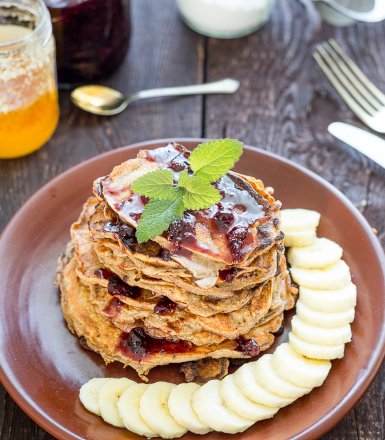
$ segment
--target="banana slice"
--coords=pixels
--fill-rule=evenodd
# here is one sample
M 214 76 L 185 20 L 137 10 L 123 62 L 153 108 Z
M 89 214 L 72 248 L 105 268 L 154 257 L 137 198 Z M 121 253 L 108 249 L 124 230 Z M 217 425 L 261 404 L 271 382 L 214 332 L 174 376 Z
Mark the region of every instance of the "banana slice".
M 321 312 L 312 309 L 303 303 L 301 297 L 296 304 L 296 315 L 303 321 L 307 323 L 318 327 L 327 328 L 340 327 L 348 324 L 353 322 L 355 314 L 355 309 L 352 307 L 346 310 L 338 312 L 330 313 Z M 322 294 L 317 294 L 321 296 L 320 301 L 322 301 Z
M 285 236 L 284 239 L 284 243 L 285 247 L 306 247 L 310 246 L 315 242 L 316 238 L 316 233 L 315 228 L 311 230 L 307 230 L 295 232 L 284 232 Z
M 121 379 L 112 378 L 107 381 L 100 389 L 98 402 L 101 416 L 103 420 L 112 425 L 118 427 L 124 427 L 124 424 L 121 418 L 117 407 L 117 403 L 120 397 L 127 388 L 136 383 L 126 378 L 119 378 Z
M 254 372 L 254 377 L 257 382 L 271 392 L 281 395 L 281 396 L 296 399 L 310 392 L 312 388 L 294 385 L 279 376 L 272 367 L 271 360 L 273 355 L 269 354 L 264 354 L 257 362 L 253 362 Z
M 323 328 L 314 326 L 307 323 L 302 320 L 297 316 L 294 316 L 291 322 L 292 332 L 293 333 L 305 341 L 316 344 L 330 346 L 334 346 L 350 342 L 352 336 L 351 329 L 349 324 L 340 327 L 330 328 Z
M 281 228 L 285 234 L 287 233 L 314 230 L 318 227 L 320 220 L 321 216 L 319 212 L 313 210 L 303 209 L 284 209 L 280 211 L 281 221 Z
M 344 353 L 344 344 L 333 346 L 319 345 L 307 342 L 303 340 L 291 332 L 289 334 L 289 343 L 292 348 L 298 353 L 310 358 L 317 359 L 322 359 L 326 360 L 339 359 L 343 357 Z
M 195 412 L 201 421 L 212 428 L 213 430 L 231 434 L 245 431 L 247 429 L 253 424 L 253 422 L 237 415 L 228 409 L 224 404 L 220 394 L 220 388 L 221 382 L 218 380 L 211 380 L 198 389 L 193 396 L 192 405 Z
M 79 395 L 80 400 L 85 408 L 89 411 L 95 414 L 100 416 L 100 411 L 98 402 L 99 394 L 101 387 L 111 379 L 108 378 L 93 378 L 86 383 L 80 388 Z
M 139 383 L 136 383 L 125 390 L 119 399 L 117 405 L 119 413 L 125 427 L 130 431 L 148 438 L 159 436 L 158 434 L 152 430 L 144 421 L 139 412 L 140 400 L 148 385 Z
M 336 263 L 341 259 L 343 251 L 341 247 L 336 243 L 326 238 L 316 238 L 314 242 L 310 246 L 302 247 L 294 247 L 290 248 L 287 255 L 289 264 L 294 267 L 310 269 L 321 269 Z
M 302 286 L 317 290 L 331 290 L 345 288 L 351 281 L 350 271 L 348 266 L 343 260 L 339 260 L 336 264 L 327 267 L 323 269 L 307 269 L 292 267 L 290 271 L 293 280 L 298 284 Z
M 316 311 L 328 313 L 333 313 L 345 311 L 355 307 L 356 304 L 357 292 L 356 286 L 352 283 L 350 283 L 341 289 L 333 290 L 319 290 L 311 289 L 300 285 L 299 294 L 300 301 L 309 308 Z
M 239 417 L 246 418 L 255 422 L 273 417 L 278 412 L 279 408 L 274 408 L 252 402 L 242 394 L 236 385 L 233 375 L 229 375 L 221 380 L 220 393 L 226 407 L 239 416 Z
M 185 427 L 190 431 L 197 434 L 205 434 L 213 430 L 209 426 L 201 422 L 192 407 L 192 396 L 200 387 L 198 384 L 190 382 L 192 383 L 183 383 L 173 388 L 168 399 L 168 408 L 171 415 L 180 425 Z
M 168 408 L 168 400 L 171 392 L 176 385 L 171 383 L 161 381 L 150 385 L 148 387 L 144 392 L 140 400 L 140 414 L 146 424 L 155 432 L 160 436 L 167 439 L 176 438 L 180 437 L 186 433 L 187 429 L 176 422 L 170 414 Z
M 296 352 L 292 349 L 288 343 L 284 343 L 276 348 L 271 360 L 271 364 L 276 373 L 282 378 L 298 386 L 310 388 L 321 386 L 330 371 L 331 365 L 330 361 L 324 360 L 316 360 L 307 358 Z
M 268 406 L 274 408 L 281 408 L 288 405 L 296 399 L 281 396 L 271 392 L 260 385 L 255 381 L 254 373 L 253 362 L 242 365 L 233 375 L 235 384 L 243 395 L 255 403 Z

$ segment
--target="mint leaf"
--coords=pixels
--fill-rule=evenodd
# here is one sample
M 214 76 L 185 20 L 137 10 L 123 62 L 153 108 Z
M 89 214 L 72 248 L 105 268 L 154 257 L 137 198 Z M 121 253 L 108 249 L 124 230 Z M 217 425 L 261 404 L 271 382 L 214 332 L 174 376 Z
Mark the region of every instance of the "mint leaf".
M 183 197 L 183 202 L 185 209 L 197 210 L 207 208 L 218 203 L 222 198 L 218 190 L 206 180 L 194 175 L 190 176 L 185 169 L 180 175 L 178 184 L 185 189 Z
M 243 144 L 238 140 L 226 138 L 206 142 L 199 145 L 194 149 L 189 158 L 190 166 L 197 176 L 205 179 L 210 182 L 216 181 L 230 170 L 238 160 L 242 153 Z
M 219 139 L 199 144 L 189 157 L 190 167 L 193 172 L 191 176 L 186 169 L 180 173 L 178 184 L 174 183 L 174 175 L 170 170 L 162 169 L 150 172 L 142 176 L 132 183 L 131 188 L 135 193 L 143 195 L 150 199 L 146 206 L 138 223 L 136 231 L 136 237 L 139 243 L 145 242 L 154 237 L 163 233 L 173 221 L 183 217 L 184 211 L 205 209 L 217 204 L 222 198 L 220 192 L 211 183 L 216 181 L 229 171 L 242 154 L 243 144 L 236 139 Z
M 173 174 L 170 170 L 160 169 L 148 173 L 135 180 L 131 185 L 131 189 L 136 193 L 158 200 L 171 200 L 177 198 L 181 189 L 173 185 Z
M 163 233 L 169 226 L 171 222 L 182 217 L 184 210 L 182 199 L 180 198 L 173 200 L 151 200 L 146 205 L 141 217 L 138 222 L 136 233 L 136 237 L 139 243 L 145 242 L 154 237 Z

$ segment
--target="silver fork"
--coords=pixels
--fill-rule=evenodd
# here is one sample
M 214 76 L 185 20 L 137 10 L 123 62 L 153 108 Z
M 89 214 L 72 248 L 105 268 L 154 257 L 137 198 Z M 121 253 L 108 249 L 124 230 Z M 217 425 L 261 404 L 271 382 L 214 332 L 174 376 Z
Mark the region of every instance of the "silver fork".
M 348 56 L 334 39 L 329 39 L 328 42 L 323 42 L 317 46 L 313 56 L 320 67 L 328 79 L 335 88 L 345 102 L 356 115 L 359 118 L 369 127 L 374 130 L 381 133 L 385 133 L 385 95 L 377 88 Z

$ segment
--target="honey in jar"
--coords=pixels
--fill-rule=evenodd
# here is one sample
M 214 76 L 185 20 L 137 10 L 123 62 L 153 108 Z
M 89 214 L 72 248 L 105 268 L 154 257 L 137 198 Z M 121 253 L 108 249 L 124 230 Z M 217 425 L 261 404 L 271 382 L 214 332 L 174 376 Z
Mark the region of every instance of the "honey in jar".
M 49 14 L 42 0 L 23 0 L 23 2 L 11 2 L 16 4 L 9 8 L 10 3 L 0 0 L 0 8 L 2 19 L 0 26 L 0 158 L 13 158 L 23 156 L 37 150 L 49 140 L 56 128 L 59 116 L 55 64 L 55 50 L 51 24 Z

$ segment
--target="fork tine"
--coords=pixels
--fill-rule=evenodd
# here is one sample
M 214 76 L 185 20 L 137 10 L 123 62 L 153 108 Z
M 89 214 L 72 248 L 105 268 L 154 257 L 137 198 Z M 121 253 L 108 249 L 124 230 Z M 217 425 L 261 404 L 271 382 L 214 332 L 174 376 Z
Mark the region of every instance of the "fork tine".
M 330 56 L 325 49 L 323 45 L 317 47 L 318 52 L 323 59 L 323 60 L 334 74 L 338 80 L 344 87 L 344 88 L 357 103 L 371 115 L 375 113 L 376 109 L 372 106 L 356 91 L 352 85 L 348 80 L 337 64 Z
M 367 118 L 367 114 L 351 96 L 346 90 L 342 84 L 340 83 L 338 79 L 325 63 L 322 58 L 318 51 L 312 53 L 315 60 L 331 83 L 333 85 L 345 102 L 358 117 L 366 123 Z
M 380 101 L 385 106 L 385 94 L 374 85 L 369 79 L 358 67 L 353 61 L 343 50 L 339 44 L 333 39 L 328 39 L 329 43 L 332 47 L 344 61 L 349 67 L 356 76 L 370 91 L 376 99 Z
M 367 87 L 356 77 L 345 63 L 338 55 L 338 54 L 329 43 L 324 43 L 323 47 L 336 63 L 342 72 L 357 90 L 371 105 L 376 111 L 380 110 L 383 106 L 380 100 L 373 96 Z

